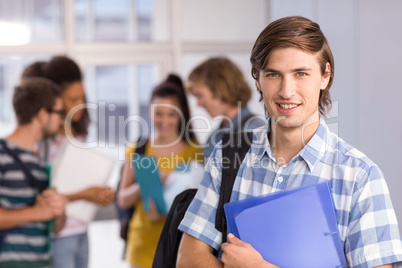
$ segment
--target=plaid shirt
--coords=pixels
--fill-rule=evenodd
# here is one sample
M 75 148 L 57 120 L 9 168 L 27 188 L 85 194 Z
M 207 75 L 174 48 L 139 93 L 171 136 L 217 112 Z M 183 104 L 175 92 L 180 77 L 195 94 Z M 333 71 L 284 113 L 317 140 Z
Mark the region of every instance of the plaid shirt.
M 329 130 L 322 118 L 316 133 L 301 151 L 288 164 L 280 166 L 272 152 L 267 135 L 270 130 L 270 119 L 266 126 L 254 130 L 253 142 L 240 167 L 232 190 L 231 201 L 241 200 L 254 196 L 281 191 L 287 189 L 314 184 L 325 181 L 329 181 L 336 211 L 337 221 L 348 267 L 373 267 L 385 264 L 400 262 L 393 267 L 402 267 L 402 246 L 396 216 L 391 201 L 388 189 L 381 170 L 368 157 L 339 138 Z M 180 230 L 204 242 L 214 248 L 219 249 L 222 242 L 222 233 L 215 229 L 215 218 L 221 184 L 222 149 L 221 142 L 215 148 L 205 168 L 204 176 L 196 195 L 179 227 Z

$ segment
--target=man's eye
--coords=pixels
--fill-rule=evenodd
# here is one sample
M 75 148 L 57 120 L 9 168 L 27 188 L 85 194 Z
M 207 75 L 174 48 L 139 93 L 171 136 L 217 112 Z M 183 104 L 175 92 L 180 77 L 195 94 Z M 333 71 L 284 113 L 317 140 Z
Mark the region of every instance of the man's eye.
M 278 74 L 276 73 L 269 73 L 265 76 L 270 77 L 278 77 Z
M 307 74 L 303 72 L 298 72 L 297 71 L 296 76 L 306 76 Z

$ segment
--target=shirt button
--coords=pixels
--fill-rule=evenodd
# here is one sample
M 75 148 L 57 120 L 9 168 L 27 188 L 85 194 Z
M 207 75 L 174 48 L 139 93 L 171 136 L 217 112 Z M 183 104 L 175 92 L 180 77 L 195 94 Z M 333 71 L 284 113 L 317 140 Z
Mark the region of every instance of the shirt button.
M 279 177 L 278 180 L 280 184 L 283 180 L 283 177 Z

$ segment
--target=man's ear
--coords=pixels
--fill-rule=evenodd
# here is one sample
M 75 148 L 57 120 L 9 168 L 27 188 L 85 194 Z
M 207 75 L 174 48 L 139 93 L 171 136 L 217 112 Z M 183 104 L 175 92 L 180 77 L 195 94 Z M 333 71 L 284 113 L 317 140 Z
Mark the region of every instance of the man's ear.
M 260 84 L 258 80 L 255 80 L 255 84 L 257 88 L 258 92 L 262 93 L 261 89 L 259 88 L 261 88 Z
M 329 62 L 327 62 L 326 65 L 325 71 L 323 77 L 322 75 L 322 79 L 320 88 L 321 90 L 325 90 L 327 87 L 329 83 L 331 76 L 331 67 Z
M 48 120 L 49 114 L 44 107 L 43 107 L 39 109 L 35 117 L 40 123 L 44 123 Z
M 255 84 L 257 88 L 257 90 L 261 92 L 261 86 L 259 80 L 259 76 L 260 76 L 259 72 L 255 72 L 254 75 L 255 80 Z

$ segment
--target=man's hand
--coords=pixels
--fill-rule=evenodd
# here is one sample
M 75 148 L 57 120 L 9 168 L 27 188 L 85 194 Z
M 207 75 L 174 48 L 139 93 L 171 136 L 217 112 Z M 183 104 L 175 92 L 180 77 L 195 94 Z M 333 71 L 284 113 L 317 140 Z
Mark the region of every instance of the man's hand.
M 278 267 L 269 263 L 264 260 L 259 252 L 254 249 L 251 245 L 247 243 L 242 241 L 234 236 L 233 234 L 228 234 L 228 243 L 222 244 L 221 248 L 223 252 L 222 255 L 222 262 L 224 263 L 224 267 L 236 267 L 243 268 L 250 267 L 278 268 Z
M 41 195 L 45 200 L 50 208 L 52 212 L 53 216 L 52 218 L 62 216 L 65 212 L 65 207 L 68 202 L 68 201 L 67 197 L 57 192 L 56 188 L 51 190 L 50 189 L 46 189 L 48 190 L 43 191 Z
M 32 206 L 33 214 L 35 218 L 34 222 L 35 221 L 47 221 L 53 218 L 54 216 L 52 210 L 50 206 L 46 200 L 42 195 L 37 195 L 35 201 L 34 205 Z

